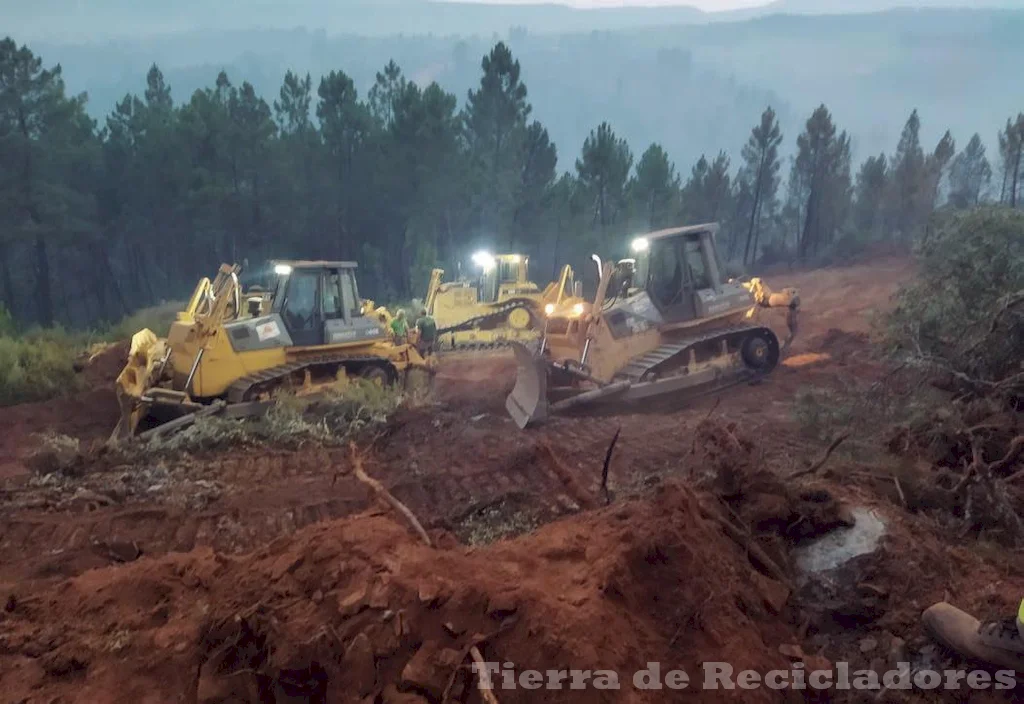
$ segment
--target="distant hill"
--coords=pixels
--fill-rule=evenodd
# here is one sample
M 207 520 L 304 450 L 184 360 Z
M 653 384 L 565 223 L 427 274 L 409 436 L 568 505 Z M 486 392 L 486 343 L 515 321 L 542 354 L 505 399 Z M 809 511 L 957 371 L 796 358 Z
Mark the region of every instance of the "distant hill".
M 682 2 L 677 6 L 580 9 L 561 4 L 513 4 L 435 1 L 431 0 L 178 0 L 172 3 L 153 0 L 37 0 L 30 2 L 5 1 L 2 31 L 28 39 L 83 41 L 141 37 L 185 31 L 307 28 L 312 31 L 379 36 L 398 34 L 475 35 L 487 37 L 519 26 L 538 33 L 623 30 L 636 28 L 739 21 L 779 13 L 812 14 L 865 13 L 907 6 L 919 8 L 1024 8 L 1024 0 L 781 0 L 758 7 L 736 11 L 705 13 Z
M 759 9 L 757 14 L 770 14 L 778 12 L 805 14 L 846 14 L 879 12 L 897 9 L 1024 9 L 1024 0 L 777 0 Z
M 142 92 L 146 70 L 153 61 L 163 68 L 177 100 L 184 100 L 197 88 L 210 85 L 222 67 L 237 84 L 248 79 L 270 103 L 276 96 L 286 69 L 312 73 L 315 81 L 328 70 L 341 69 L 352 75 L 363 96 L 377 71 L 392 57 L 418 82 L 436 80 L 462 100 L 479 79 L 480 59 L 497 37 L 507 39 L 520 62 L 536 117 L 548 127 L 558 147 L 561 168 L 570 168 L 589 130 L 607 119 L 638 154 L 652 141 L 662 142 L 681 170 L 687 171 L 699 154 L 726 149 L 737 163 L 741 146 L 765 105 L 771 103 L 780 114 L 788 152 L 809 113 L 823 101 L 833 112 L 840 127 L 853 134 L 855 158 L 894 149 L 904 122 L 913 108 L 921 110 L 923 140 L 933 143 L 950 127 L 962 147 L 976 130 L 982 134 L 992 159 L 996 159 L 995 133 L 1008 116 L 1024 110 L 1024 11 L 976 10 L 905 11 L 837 16 L 768 15 L 744 21 L 669 25 L 604 32 L 539 33 L 520 29 L 492 35 L 460 38 L 439 36 L 363 37 L 305 30 L 189 31 L 152 38 L 85 43 L 38 41 L 31 44 L 47 63 L 62 62 L 70 89 L 89 92 L 92 115 L 102 119 L 125 92 Z

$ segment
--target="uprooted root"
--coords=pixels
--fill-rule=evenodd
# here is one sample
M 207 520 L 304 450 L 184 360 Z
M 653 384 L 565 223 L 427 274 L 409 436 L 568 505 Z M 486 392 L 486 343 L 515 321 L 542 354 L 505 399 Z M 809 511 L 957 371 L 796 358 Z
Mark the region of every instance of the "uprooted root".
M 737 424 L 707 418 L 696 427 L 695 445 L 702 470 L 701 482 L 718 497 L 752 533 L 764 536 L 775 535 L 787 541 L 797 541 L 817 536 L 849 523 L 850 519 L 842 505 L 826 490 L 811 485 L 795 487 L 786 484 L 774 472 L 758 466 L 757 447 L 753 440 L 740 431 Z

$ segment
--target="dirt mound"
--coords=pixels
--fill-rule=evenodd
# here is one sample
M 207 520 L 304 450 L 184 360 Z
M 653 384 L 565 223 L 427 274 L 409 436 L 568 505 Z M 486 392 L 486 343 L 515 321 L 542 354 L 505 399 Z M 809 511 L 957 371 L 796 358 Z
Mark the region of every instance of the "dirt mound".
M 40 445 L 35 435 L 49 431 L 78 439 L 87 445 L 107 439 L 116 424 L 119 412 L 116 397 L 111 384 L 111 388 L 86 391 L 64 398 L 0 409 L 0 417 L 5 430 L 0 436 L 0 479 L 25 473 L 25 459 Z
M 752 569 L 743 551 L 702 517 L 696 495 L 677 485 L 665 485 L 653 500 L 614 506 L 548 525 L 532 535 L 479 549 L 426 547 L 388 517 L 372 513 L 314 526 L 245 557 L 232 560 L 207 550 L 139 561 L 118 569 L 96 570 L 48 587 L 5 595 L 0 670 L 9 699 L 172 702 L 195 696 L 197 701 L 363 701 L 408 702 L 478 700 L 467 657 L 476 644 L 487 662 L 513 663 L 517 675 L 528 669 L 614 670 L 620 675 L 619 690 L 545 690 L 543 701 L 662 701 L 664 692 L 635 690 L 631 678 L 651 660 L 683 669 L 699 682 L 702 662 L 724 662 L 761 671 L 787 666 L 777 647 L 793 637 L 778 615 L 789 592 Z M 763 689 L 728 693 L 736 701 L 782 701 L 784 693 Z M 501 702 L 536 701 L 538 692 L 517 688 L 497 691 Z M 724 693 L 691 686 L 688 693 L 698 700 L 721 701 Z M 438 544 L 452 544 L 452 538 L 440 534 Z
M 125 365 L 130 348 L 130 340 L 126 340 L 115 343 L 105 345 L 80 359 L 75 365 L 80 374 L 81 379 L 86 389 L 108 388 L 118 376 Z
M 25 460 L 39 445 L 34 435 L 49 431 L 75 438 L 87 445 L 107 438 L 116 424 L 119 412 L 113 384 L 124 365 L 128 349 L 128 342 L 109 346 L 91 358 L 83 360 L 78 364 L 81 390 L 65 397 L 0 409 L 0 419 L 5 430 L 0 436 L 0 479 L 26 473 Z

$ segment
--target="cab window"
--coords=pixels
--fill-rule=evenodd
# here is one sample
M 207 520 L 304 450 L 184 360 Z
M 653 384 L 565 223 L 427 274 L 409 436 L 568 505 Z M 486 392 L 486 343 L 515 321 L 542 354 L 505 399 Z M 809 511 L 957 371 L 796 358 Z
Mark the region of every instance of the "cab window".
M 689 271 L 689 278 L 690 286 L 696 290 L 707 289 L 712 288 L 711 277 L 703 255 L 700 239 L 693 239 L 685 241 L 685 256 Z
M 514 283 L 518 281 L 518 270 L 519 264 L 509 260 L 499 260 L 497 265 L 498 267 L 498 278 L 501 283 Z
M 325 275 L 325 282 L 323 296 L 323 314 L 325 320 L 339 319 L 344 317 L 344 308 L 342 296 L 342 277 L 338 270 L 330 270 Z
M 344 296 L 344 305 L 348 308 L 350 316 L 354 318 L 362 315 L 362 303 L 359 296 L 355 279 L 351 271 L 341 272 L 341 283 Z
M 313 330 L 317 324 L 317 287 L 319 276 L 319 272 L 308 272 L 296 271 L 289 278 L 287 289 L 287 296 L 283 310 L 285 321 L 289 329 L 293 331 Z

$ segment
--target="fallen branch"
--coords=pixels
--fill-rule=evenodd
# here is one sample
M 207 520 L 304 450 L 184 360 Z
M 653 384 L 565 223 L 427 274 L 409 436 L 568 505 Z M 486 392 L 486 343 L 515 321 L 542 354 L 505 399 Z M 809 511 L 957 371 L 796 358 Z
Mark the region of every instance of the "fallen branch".
M 514 627 L 518 621 L 518 616 L 513 616 L 503 620 L 498 629 L 488 634 L 476 634 L 461 652 L 458 669 L 453 670 L 440 700 L 441 704 L 447 704 L 451 691 L 467 657 L 475 650 L 479 654 L 478 647 Z M 491 674 L 484 668 L 482 674 L 489 678 Z M 477 662 L 475 656 L 473 661 Z
M 976 474 L 980 472 L 984 465 L 981 451 L 977 444 L 972 436 L 971 442 L 972 456 L 972 462 L 966 469 L 963 477 L 953 488 L 951 492 L 954 496 L 958 495 L 968 484 Z
M 974 476 L 976 470 L 973 465 L 966 470 L 964 475 L 960 481 L 951 489 L 951 493 L 955 495 L 959 494 Z
M 717 408 L 721 400 L 721 396 L 718 396 L 714 404 L 702 420 L 701 423 L 706 422 L 711 416 Z M 696 452 L 697 435 L 695 431 L 692 442 L 690 455 L 694 455 Z M 699 428 L 700 423 L 698 423 Z
M 564 464 L 546 442 L 541 442 L 537 450 L 546 454 L 551 468 L 562 482 L 567 493 L 581 508 L 586 510 L 598 508 L 598 503 L 594 497 L 576 481 L 574 473 Z
M 783 570 L 755 543 L 750 540 L 750 535 L 743 532 L 729 521 L 702 505 L 700 505 L 701 513 L 704 518 L 717 524 L 737 545 L 745 550 L 754 563 L 758 567 L 792 591 L 796 591 L 795 588 Z
M 899 498 L 904 509 L 908 509 L 909 508 L 907 500 L 900 481 L 898 477 L 894 474 L 892 476 Z
M 824 454 L 816 463 L 805 469 L 796 471 L 788 476 L 787 479 L 794 479 L 815 473 L 821 469 L 826 463 L 831 455 L 844 441 L 850 437 L 851 433 L 846 432 L 834 439 L 827 449 Z
M 482 698 L 486 704 L 500 704 L 492 691 L 493 685 L 490 679 L 490 674 L 487 669 L 486 664 L 477 646 L 473 645 L 469 651 L 477 667 L 477 686 Z
M 621 425 L 616 431 L 611 441 L 607 451 L 603 466 L 602 475 L 601 488 L 605 497 L 605 501 L 606 505 L 610 504 L 611 498 L 609 493 L 607 484 L 608 480 L 610 462 L 613 452 L 621 431 Z
M 432 542 L 418 519 L 405 505 L 396 498 L 378 481 L 367 474 L 364 470 L 362 464 L 362 459 L 356 449 L 355 444 L 350 442 L 350 449 L 355 475 L 358 480 L 370 487 L 377 496 L 383 499 L 406 518 L 409 523 L 427 546 L 432 546 Z
M 976 378 L 954 368 L 946 361 L 925 353 L 918 348 L 918 353 L 910 357 L 909 361 L 912 365 L 940 371 L 948 374 L 959 381 L 976 395 L 985 395 L 1014 389 L 1020 385 L 1024 385 L 1024 372 L 1018 373 L 996 381 Z
M 995 462 L 990 465 L 990 469 L 993 474 L 1001 474 L 1010 468 L 1024 449 L 1024 436 L 1018 435 L 1012 440 L 1007 452 L 1002 459 Z
M 1003 305 L 992 317 L 989 328 L 985 335 L 977 336 L 972 344 L 965 350 L 961 356 L 966 357 L 970 355 L 979 347 L 986 342 L 991 335 L 995 333 L 1002 318 L 1009 311 L 1024 303 L 1024 290 L 1009 294 L 1003 299 Z

